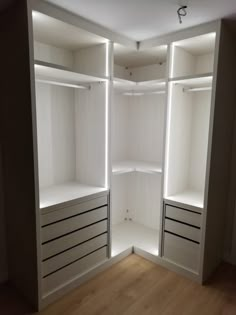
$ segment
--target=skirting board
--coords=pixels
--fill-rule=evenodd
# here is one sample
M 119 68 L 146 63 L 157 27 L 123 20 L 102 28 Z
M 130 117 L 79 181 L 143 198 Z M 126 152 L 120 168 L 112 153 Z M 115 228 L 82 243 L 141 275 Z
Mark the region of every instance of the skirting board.
M 124 259 L 126 257 L 133 253 L 133 248 L 131 247 L 125 251 L 115 257 L 108 259 L 86 273 L 83 274 L 67 283 L 63 286 L 58 288 L 59 289 L 50 294 L 44 297 L 43 298 L 40 302 L 38 311 L 40 311 L 50 304 L 54 302 L 72 290 L 76 288 L 80 285 L 84 283 L 95 276 L 99 273 L 107 269 L 113 265 Z

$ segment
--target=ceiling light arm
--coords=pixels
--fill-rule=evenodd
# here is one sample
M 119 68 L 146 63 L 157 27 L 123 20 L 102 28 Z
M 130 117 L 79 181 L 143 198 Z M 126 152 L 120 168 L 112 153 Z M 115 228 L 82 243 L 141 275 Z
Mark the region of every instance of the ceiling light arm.
M 177 14 L 179 19 L 179 23 L 182 24 L 182 17 L 186 16 L 187 14 L 187 10 L 186 12 L 187 7 L 186 4 L 185 6 L 181 6 L 177 11 Z

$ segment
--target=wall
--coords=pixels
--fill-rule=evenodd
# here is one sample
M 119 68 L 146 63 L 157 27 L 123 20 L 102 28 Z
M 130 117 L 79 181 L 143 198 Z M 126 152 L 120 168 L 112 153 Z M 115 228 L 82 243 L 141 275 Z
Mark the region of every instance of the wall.
M 3 197 L 2 178 L 2 161 L 1 156 L 2 158 L 1 146 L 0 149 L 0 283 L 5 282 L 7 279 L 7 264 L 6 249 L 6 245 L 5 226 L 4 210 Z

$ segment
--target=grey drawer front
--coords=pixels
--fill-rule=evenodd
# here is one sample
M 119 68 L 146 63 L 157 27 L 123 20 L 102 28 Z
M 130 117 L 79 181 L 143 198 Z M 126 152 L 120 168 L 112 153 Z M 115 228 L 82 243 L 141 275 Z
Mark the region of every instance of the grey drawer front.
M 201 214 L 188 211 L 178 208 L 172 206 L 166 205 L 166 217 L 174 219 L 179 221 L 182 222 L 199 227 L 201 226 Z
M 90 200 L 89 201 L 78 204 L 60 209 L 55 210 L 46 214 L 42 214 L 41 217 L 41 226 L 47 225 L 57 221 L 62 220 L 71 216 L 72 216 L 94 209 L 108 204 L 107 195 L 102 197 Z
M 165 219 L 165 230 L 181 236 L 197 242 L 200 242 L 200 235 L 201 237 L 200 229 L 196 228 L 180 223 L 167 219 Z
M 103 247 L 105 248 L 100 249 L 68 266 L 54 273 L 43 279 L 42 280 L 42 287 L 43 295 L 46 295 L 55 290 L 60 286 L 65 285 L 74 279 L 78 277 L 83 273 L 94 267 L 98 264 L 106 260 L 107 258 L 107 247 Z
M 107 233 L 101 235 L 73 248 L 66 251 L 47 260 L 42 263 L 42 267 L 43 277 L 44 277 L 51 273 L 56 271 L 77 260 L 84 256 L 89 254 L 94 251 L 106 245 L 107 245 Z
M 87 212 L 77 216 L 64 220 L 42 228 L 42 241 L 43 243 L 61 236 L 74 231 L 81 228 L 107 218 L 107 206 L 91 211 Z
M 107 220 L 106 220 L 99 222 L 75 232 L 72 233 L 61 238 L 54 240 L 43 245 L 42 246 L 42 259 L 44 260 L 50 257 L 68 249 L 92 238 L 100 234 L 107 232 Z
M 188 269 L 198 272 L 199 270 L 200 249 L 200 245 L 171 234 L 170 234 L 166 232 L 164 234 L 164 258 L 165 258 L 176 264 L 180 265 Z

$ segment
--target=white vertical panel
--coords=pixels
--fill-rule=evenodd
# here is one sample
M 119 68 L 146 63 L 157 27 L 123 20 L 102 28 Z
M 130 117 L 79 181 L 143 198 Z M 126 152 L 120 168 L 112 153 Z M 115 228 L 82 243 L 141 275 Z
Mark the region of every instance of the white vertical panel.
M 121 174 L 123 175 L 113 176 L 112 179 L 112 203 L 111 201 L 112 207 L 112 224 L 118 224 L 124 222 L 124 219 L 126 215 L 126 210 L 128 207 L 128 194 L 130 193 L 128 189 L 128 179 L 130 175 L 131 174 Z
M 86 184 L 104 187 L 105 185 L 105 83 L 100 84 L 96 83 L 91 85 L 91 90 L 75 90 L 75 111 L 76 133 L 76 176 L 77 180 Z
M 213 54 L 209 54 L 198 56 L 196 57 L 195 70 L 195 72 L 196 74 L 207 73 L 213 72 L 214 58 L 214 54 L 212 53 Z
M 72 52 L 68 51 L 68 50 L 56 47 L 35 41 L 34 44 L 34 57 L 37 61 L 38 60 L 59 65 L 72 69 L 73 67 L 73 56 Z
M 180 47 L 174 46 L 174 63 L 172 77 L 186 76 L 195 74 L 195 57 Z
M 192 115 L 191 146 L 190 166 L 189 173 L 189 186 L 195 190 L 203 193 L 205 188 L 205 184 L 206 164 L 208 143 L 209 123 L 210 116 L 211 96 L 211 91 L 205 91 L 203 92 L 197 92 L 193 94 Z
M 74 70 L 80 73 L 87 74 L 89 74 L 97 76 L 106 76 L 106 44 L 99 44 L 101 45 L 94 46 L 87 48 L 81 49 L 77 52 L 74 53 Z

